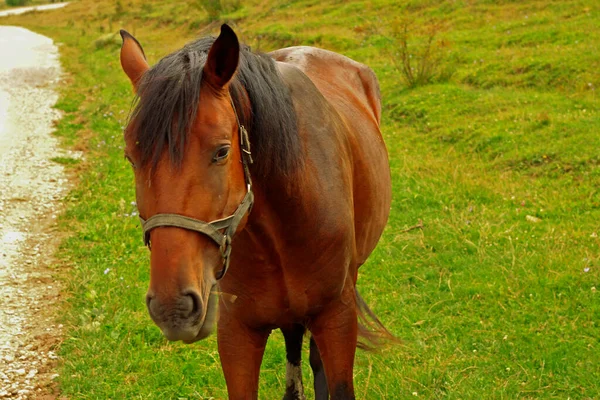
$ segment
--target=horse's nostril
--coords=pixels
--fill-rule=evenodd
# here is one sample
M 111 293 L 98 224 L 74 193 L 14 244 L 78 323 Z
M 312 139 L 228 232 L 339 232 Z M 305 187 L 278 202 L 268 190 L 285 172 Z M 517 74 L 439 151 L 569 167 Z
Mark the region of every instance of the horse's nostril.
M 146 302 L 147 308 L 150 312 L 152 314 L 151 302 L 152 302 L 154 296 L 150 294 L 147 294 L 146 297 Z
M 200 296 L 194 289 L 189 289 L 184 291 L 177 297 L 165 300 L 150 293 L 146 295 L 146 304 L 150 315 L 157 324 L 168 323 L 180 323 L 186 321 L 195 321 L 202 311 L 202 304 Z
M 188 290 L 183 293 L 183 297 L 186 303 L 186 308 L 190 311 L 186 317 L 190 317 L 195 315 L 199 313 L 200 307 L 200 297 L 196 291 L 192 290 Z

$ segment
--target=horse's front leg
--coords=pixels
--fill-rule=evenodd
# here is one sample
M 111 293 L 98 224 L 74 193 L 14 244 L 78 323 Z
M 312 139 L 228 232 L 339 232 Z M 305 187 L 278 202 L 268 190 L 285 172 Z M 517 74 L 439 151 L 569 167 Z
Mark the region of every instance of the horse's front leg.
M 331 400 L 342 400 L 355 399 L 353 383 L 353 368 L 356 349 L 358 328 L 356 306 L 353 285 L 347 285 L 342 294 L 341 298 L 332 302 L 317 316 L 311 322 L 309 328 L 316 343 L 322 360 Z
M 267 339 L 269 335 L 270 330 L 254 330 L 246 326 L 233 316 L 226 313 L 222 313 L 219 320 L 217 333 L 219 354 L 227 386 L 229 400 L 254 400 L 258 398 L 258 387 L 259 373 Z

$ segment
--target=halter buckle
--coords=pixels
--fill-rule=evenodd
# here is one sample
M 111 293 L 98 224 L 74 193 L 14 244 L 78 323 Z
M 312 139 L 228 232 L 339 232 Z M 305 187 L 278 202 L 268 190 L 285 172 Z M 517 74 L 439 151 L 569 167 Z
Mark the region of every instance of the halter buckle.
M 224 259 L 228 258 L 231 252 L 231 238 L 229 235 L 225 234 L 224 233 L 222 242 L 220 247 L 220 251 L 223 258 Z
M 223 278 L 227 271 L 229 266 L 230 256 L 232 248 L 231 247 L 231 238 L 228 234 L 223 235 L 223 240 L 221 245 L 219 249 L 222 257 L 222 269 L 219 275 L 216 279 L 219 280 Z
M 249 135 L 244 125 L 239 124 L 240 137 L 241 149 L 244 157 L 246 158 L 249 164 L 253 164 L 254 162 L 252 157 L 250 141 L 249 140 Z

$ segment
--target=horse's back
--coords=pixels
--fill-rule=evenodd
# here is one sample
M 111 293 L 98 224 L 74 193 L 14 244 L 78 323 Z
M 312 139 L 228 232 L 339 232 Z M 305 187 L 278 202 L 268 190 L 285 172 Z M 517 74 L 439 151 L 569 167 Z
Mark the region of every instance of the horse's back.
M 317 48 L 305 46 L 296 46 L 277 50 L 269 53 L 275 60 L 294 65 L 304 72 L 313 82 L 323 94 L 341 112 L 338 106 L 342 104 L 348 105 L 368 118 L 373 119 L 378 127 L 381 116 L 381 107 L 379 86 L 376 76 L 369 67 L 337 53 Z
M 325 50 L 311 47 L 301 46 L 277 50 L 269 54 L 277 61 L 287 63 L 295 66 L 308 76 L 322 94 L 338 113 L 346 126 L 346 136 L 351 149 L 353 167 L 352 171 L 355 237 L 356 247 L 356 261 L 358 265 L 363 263 L 377 244 L 388 218 L 391 201 L 391 182 L 387 151 L 379 128 L 381 115 L 381 106 L 379 86 L 376 76 L 370 68 L 345 56 Z

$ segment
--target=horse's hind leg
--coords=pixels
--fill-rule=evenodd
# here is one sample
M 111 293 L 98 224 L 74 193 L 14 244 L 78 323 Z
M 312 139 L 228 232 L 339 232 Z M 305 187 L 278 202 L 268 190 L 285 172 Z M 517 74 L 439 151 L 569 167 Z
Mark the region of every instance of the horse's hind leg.
M 281 329 L 285 339 L 287 363 L 286 368 L 286 391 L 283 400 L 305 400 L 303 385 L 302 381 L 301 358 L 302 343 L 305 330 L 305 326 L 299 325 L 294 325 L 289 328 Z
M 355 400 L 353 381 L 353 367 L 356 349 L 358 328 L 356 305 L 354 295 L 354 287 L 350 284 L 345 287 L 341 297 L 327 305 L 309 324 L 310 329 L 321 356 L 324 368 L 331 400 Z
M 315 400 L 329 400 L 329 395 L 325 373 L 322 362 L 320 353 L 314 338 L 311 337 L 310 342 L 310 363 L 314 378 L 314 382 Z

